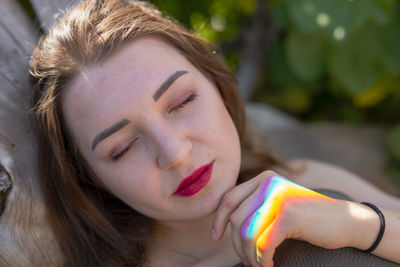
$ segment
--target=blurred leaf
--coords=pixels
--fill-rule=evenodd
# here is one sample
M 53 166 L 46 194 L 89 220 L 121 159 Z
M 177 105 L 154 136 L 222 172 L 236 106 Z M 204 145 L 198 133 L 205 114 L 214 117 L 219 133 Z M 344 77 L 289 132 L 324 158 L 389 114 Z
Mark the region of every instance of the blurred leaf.
M 271 9 L 271 18 L 273 25 L 277 28 L 288 28 L 289 26 L 289 18 L 287 13 L 286 10 L 283 5 L 277 5 L 277 6 Z
M 191 14 L 190 18 L 190 22 L 193 28 L 194 32 L 200 36 L 202 38 L 212 43 L 214 42 L 215 31 L 212 28 L 209 22 L 204 16 L 204 15 L 198 12 L 195 12 Z
M 345 105 L 346 106 L 342 106 L 339 110 L 339 119 L 344 122 L 351 122 L 354 124 L 360 124 L 364 122 L 366 120 L 365 119 L 362 112 L 359 110 L 351 106 Z
M 389 172 L 394 179 L 395 183 L 400 187 L 400 163 L 397 161 L 393 159 L 390 159 L 387 165 L 387 168 Z
M 358 93 L 355 94 L 353 99 L 355 107 L 360 108 L 366 108 L 374 106 L 381 102 L 385 97 L 387 97 L 390 92 L 390 84 L 384 81 L 380 81 L 375 84 L 366 90 L 362 92 Z
M 286 0 L 286 1 L 290 16 L 294 24 L 299 29 L 306 32 L 320 32 L 321 30 L 330 31 L 338 26 L 345 27 L 349 25 L 351 17 L 351 7 L 349 1 L 326 0 L 322 1 L 318 0 Z
M 302 114 L 310 109 L 311 103 L 311 98 L 307 90 L 304 90 L 304 88 L 281 88 L 283 89 L 275 93 L 263 94 L 258 96 L 258 100 L 267 104 L 275 106 L 282 110 L 292 113 L 297 114 Z
M 23 9 L 30 18 L 35 19 L 35 13 L 31 4 L 29 0 L 16 0 L 19 2 Z
M 369 21 L 372 20 L 380 24 L 385 24 L 389 22 L 392 15 L 392 11 L 394 10 L 394 6 L 395 2 L 394 1 L 380 0 L 352 0 L 354 1 L 349 1 L 352 8 L 353 8 L 352 13 L 353 15 L 351 19 L 351 29 L 349 30 L 354 30 L 362 26 Z
M 289 35 L 286 42 L 286 46 L 285 46 L 288 59 L 289 66 L 292 71 L 300 78 L 306 81 L 310 81 L 318 79 L 324 71 L 324 62 L 325 64 L 324 55 L 324 38 L 317 34 L 304 33 L 296 31 L 292 31 Z
M 244 14 L 249 15 L 253 14 L 256 6 L 256 0 L 245 0 L 247 1 L 239 0 L 234 0 L 235 4 L 238 10 L 241 10 Z M 228 0 L 230 1 L 232 0 Z
M 375 3 L 379 6 L 381 10 L 390 16 L 392 16 L 394 12 L 396 3 L 398 3 L 398 1 L 396 0 L 374 0 Z
M 258 77 L 256 82 L 257 90 L 256 97 L 305 119 L 316 118 L 322 120 L 350 121 L 354 123 L 364 123 L 370 121 L 392 124 L 400 120 L 400 1 L 396 0 L 262 0 L 267 2 L 270 11 L 272 27 L 276 35 L 272 37 L 273 44 L 267 54 L 264 71 Z M 257 0 L 214 0 L 192 1 L 168 0 L 149 0 L 156 4 L 162 11 L 176 19 L 195 33 L 218 46 L 222 43 L 228 65 L 234 69 L 240 62 L 242 49 L 240 41 L 255 11 Z
M 216 14 L 216 13 L 224 17 L 227 17 L 229 12 L 231 9 L 232 2 L 228 2 L 225 0 L 216 0 L 214 1 L 213 1 L 209 9 L 211 14 Z
M 385 24 L 389 22 L 393 14 L 394 7 L 396 2 L 392 0 L 336 0 L 326 0 L 322 1 L 318 0 L 286 0 L 287 5 L 293 21 L 296 26 L 300 29 L 307 32 L 314 32 L 325 28 L 331 30 L 337 27 L 342 27 L 351 31 L 363 26 L 366 22 L 373 20 L 380 24 Z
M 272 82 L 280 86 L 284 85 L 291 86 L 297 85 L 302 82 L 298 77 L 294 75 L 289 66 L 283 46 L 277 44 L 274 45 L 269 57 L 269 72 L 270 70 L 269 77 Z
M 331 52 L 329 62 L 329 68 L 331 75 L 337 79 L 344 87 L 352 93 L 358 93 L 366 90 L 374 84 L 382 73 L 382 67 L 379 61 L 382 53 L 381 49 L 380 40 L 376 40 L 376 34 L 371 26 L 370 28 L 364 27 L 364 29 L 355 34 L 344 43 L 333 46 L 333 50 Z
M 398 125 L 390 131 L 390 132 L 387 139 L 387 146 L 394 158 L 400 162 L 400 125 Z
M 304 90 L 304 88 L 288 88 L 283 95 L 283 101 L 285 105 L 283 108 L 291 112 L 297 113 L 301 113 L 309 109 L 311 103 L 310 102 L 310 97 L 307 90 Z
M 400 75 L 400 25 L 393 23 L 393 24 L 379 28 L 379 33 L 377 37 L 380 41 L 379 43 L 381 47 L 380 49 L 381 53 L 380 60 L 386 69 L 393 75 Z
M 206 20 L 203 14 L 198 12 L 193 12 L 190 16 L 190 22 L 193 28 L 197 31 L 198 31 L 202 28 L 203 28 L 206 23 Z

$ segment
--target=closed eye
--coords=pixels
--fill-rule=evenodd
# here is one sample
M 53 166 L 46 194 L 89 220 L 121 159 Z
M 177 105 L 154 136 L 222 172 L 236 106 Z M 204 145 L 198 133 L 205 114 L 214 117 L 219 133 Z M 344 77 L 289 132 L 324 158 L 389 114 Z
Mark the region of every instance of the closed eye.
M 115 163 L 119 161 L 131 148 L 133 145 L 135 141 L 132 142 L 124 149 L 118 154 L 116 156 L 112 157 L 112 162 Z
M 170 110 L 169 112 L 176 111 L 183 108 L 186 105 L 191 102 L 195 100 L 198 96 L 196 93 L 192 93 L 189 97 L 185 99 L 182 103 L 175 107 Z
M 177 106 L 171 109 L 170 112 L 175 111 L 177 111 L 183 108 L 189 103 L 194 101 L 198 96 L 196 93 L 193 93 L 181 103 Z M 125 148 L 119 153 L 115 156 L 112 157 L 112 161 L 113 163 L 117 163 L 132 147 L 134 145 L 135 141 L 133 141 Z

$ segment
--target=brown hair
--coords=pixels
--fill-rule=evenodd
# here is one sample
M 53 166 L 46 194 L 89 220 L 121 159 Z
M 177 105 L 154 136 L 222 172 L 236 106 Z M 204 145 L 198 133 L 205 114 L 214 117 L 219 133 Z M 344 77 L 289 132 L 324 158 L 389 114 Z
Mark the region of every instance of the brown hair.
M 50 222 L 59 240 L 69 266 L 140 266 L 146 261 L 153 225 L 152 220 L 138 213 L 110 194 L 95 182 L 92 171 L 79 152 L 63 120 L 60 97 L 62 91 L 80 70 L 84 66 L 101 62 L 105 60 L 125 43 L 146 35 L 158 36 L 174 47 L 205 75 L 215 83 L 233 120 L 243 145 L 245 124 L 244 107 L 237 89 L 236 80 L 233 74 L 226 66 L 222 58 L 211 45 L 192 34 L 171 19 L 163 17 L 158 10 L 144 2 L 121 0 L 87 0 L 66 13 L 63 17 L 46 36 L 42 36 L 33 52 L 30 65 L 35 84 L 33 95 L 33 120 L 39 144 L 39 165 L 45 199 L 49 210 Z

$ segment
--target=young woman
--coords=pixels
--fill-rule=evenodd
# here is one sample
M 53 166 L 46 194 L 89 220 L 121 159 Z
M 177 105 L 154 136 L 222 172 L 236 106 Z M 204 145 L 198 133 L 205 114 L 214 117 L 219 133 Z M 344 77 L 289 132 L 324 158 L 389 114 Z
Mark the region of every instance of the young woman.
M 34 117 L 39 143 L 40 170 L 52 225 L 65 255 L 66 266 L 232 266 L 242 261 L 245 265 L 260 266 L 272 266 L 275 248 L 286 238 L 300 239 L 325 248 L 354 247 L 363 250 L 368 249 L 376 241 L 381 221 L 377 211 L 367 206 L 353 202 L 328 198 L 292 183 L 270 171 L 252 170 L 259 175 L 250 176 L 240 164 L 246 148 L 244 140 L 244 111 L 234 77 L 211 46 L 169 19 L 163 17 L 158 10 L 143 2 L 87 0 L 67 12 L 47 36 L 43 36 L 34 50 L 31 61 L 31 72 L 36 81 L 33 99 Z M 274 168 L 297 183 L 310 188 L 326 188 L 343 192 L 357 201 L 367 200 L 380 207 L 386 221 L 385 232 L 373 254 L 400 263 L 399 254 L 395 252 L 400 245 L 400 212 L 391 210 L 398 208 L 399 200 L 385 194 L 346 171 L 321 163 L 299 160 L 285 164 L 264 160 L 263 169 Z M 250 232 L 256 211 L 270 218 L 261 220 L 266 226 L 258 227 L 256 232 Z M 277 210 L 259 208 L 266 203 Z M 291 172 L 290 169 L 305 169 L 301 172 Z

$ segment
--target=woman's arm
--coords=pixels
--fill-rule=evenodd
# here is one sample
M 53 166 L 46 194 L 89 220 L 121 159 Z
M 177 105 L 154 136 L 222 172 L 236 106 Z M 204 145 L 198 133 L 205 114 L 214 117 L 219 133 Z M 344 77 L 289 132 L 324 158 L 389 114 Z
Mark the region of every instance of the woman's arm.
M 288 166 L 296 170 L 302 170 L 297 172 L 290 172 L 279 167 L 273 168 L 273 170 L 289 178 L 296 183 L 308 188 L 329 189 L 341 192 L 347 195 L 355 202 L 371 202 L 380 208 L 384 208 L 394 210 L 400 210 L 400 199 L 381 190 L 363 179 L 359 176 L 345 169 L 330 164 L 308 159 L 298 159 L 287 162 Z
M 379 207 L 385 217 L 386 223 L 386 229 L 383 237 L 379 245 L 372 254 L 400 263 L 400 255 L 399 251 L 400 245 L 400 199 L 381 190 L 363 179 L 359 176 L 344 169 L 330 164 L 308 159 L 297 159 L 288 162 L 288 165 L 295 169 L 302 169 L 304 166 L 304 171 L 291 175 L 287 171 L 281 170 L 295 182 L 303 186 L 310 188 L 321 188 L 335 190 L 346 194 L 356 202 L 370 202 Z M 360 229 L 358 238 L 355 239 L 355 243 L 351 246 L 361 249 L 366 249 L 370 247 L 377 237 L 379 229 L 379 216 L 371 209 L 363 205 L 348 201 L 349 209 L 356 217 L 356 223 L 359 224 L 355 229 Z M 358 217 L 363 209 L 365 211 L 369 209 L 370 220 L 366 220 Z
M 363 250 L 367 249 L 376 241 L 380 227 L 380 220 L 378 214 L 372 209 L 361 204 L 347 201 L 349 213 L 353 216 L 355 224 L 354 231 L 355 229 L 354 243 L 350 246 Z M 380 209 L 385 218 L 386 224 L 385 231 L 382 239 L 377 248 L 371 253 L 377 256 L 390 260 L 397 263 L 400 263 L 400 211 L 396 211 L 385 209 Z
M 380 219 L 376 212 L 368 206 L 353 202 L 328 198 L 313 191 L 298 185 L 270 171 L 265 171 L 254 178 L 234 188 L 225 195 L 216 213 L 213 224 L 214 234 L 213 239 L 218 241 L 223 235 L 229 222 L 231 226 L 231 235 L 235 250 L 239 257 L 245 262 L 250 263 L 254 266 L 274 266 L 272 261 L 275 250 L 284 239 L 292 238 L 306 241 L 314 245 L 329 249 L 348 247 L 353 247 L 364 250 L 369 248 L 375 242 L 380 226 Z M 400 212 L 387 209 L 381 209 L 386 218 L 387 229 L 381 242 L 373 254 L 400 264 L 400 258 L 397 253 L 400 246 Z

